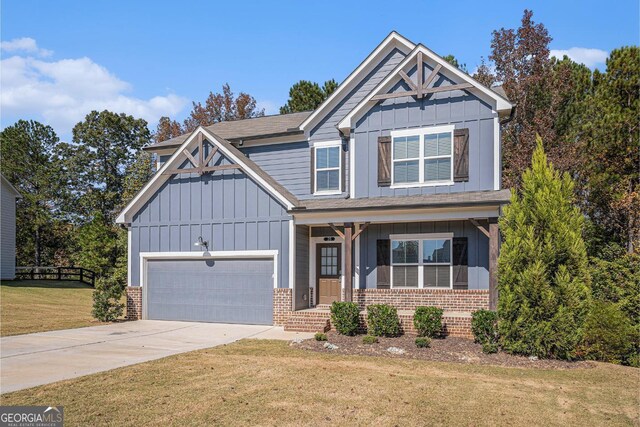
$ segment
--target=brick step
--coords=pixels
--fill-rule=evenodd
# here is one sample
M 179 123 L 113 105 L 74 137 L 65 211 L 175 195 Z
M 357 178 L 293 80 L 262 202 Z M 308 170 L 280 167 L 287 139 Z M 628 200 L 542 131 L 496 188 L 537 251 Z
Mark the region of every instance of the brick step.
M 330 316 L 329 312 L 320 310 L 304 310 L 291 313 L 284 326 L 285 331 L 308 332 L 327 332 L 330 328 L 330 324 L 329 320 Z

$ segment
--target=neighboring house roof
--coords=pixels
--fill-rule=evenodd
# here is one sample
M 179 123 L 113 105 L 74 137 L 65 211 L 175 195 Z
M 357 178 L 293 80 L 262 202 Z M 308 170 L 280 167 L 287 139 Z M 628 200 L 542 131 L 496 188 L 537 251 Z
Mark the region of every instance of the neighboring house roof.
M 233 141 L 257 139 L 298 134 L 303 134 L 299 129 L 300 123 L 310 115 L 310 111 L 287 114 L 274 115 L 252 118 L 248 119 L 220 122 L 204 128 L 208 131 L 214 133 L 220 137 L 229 141 Z M 153 151 L 164 148 L 173 148 L 182 144 L 192 133 L 189 133 L 155 144 L 145 147 L 144 150 Z
M 429 60 L 441 66 L 441 73 L 446 73 L 448 77 L 452 77 L 460 82 L 468 83 L 473 86 L 465 90 L 470 91 L 481 98 L 495 102 L 495 109 L 500 113 L 505 113 L 510 112 L 513 106 L 508 100 L 495 90 L 493 90 L 483 85 L 466 73 L 450 63 L 423 45 L 419 43 L 408 55 L 372 90 L 338 123 L 337 127 L 344 133 L 349 133 L 352 124 L 352 120 L 360 113 L 374 106 L 378 101 L 372 98 L 376 95 L 387 92 L 401 77 L 400 72 L 413 65 L 416 58 L 420 52 L 425 60 Z M 500 91 L 504 92 L 501 87 Z
M 0 178 L 5 185 L 15 194 L 17 198 L 22 198 L 22 196 L 18 191 L 11 183 L 9 180 L 4 177 L 4 175 L 0 174 Z
M 197 127 L 183 142 L 170 158 L 156 173 L 151 179 L 136 195 L 123 210 L 116 219 L 116 223 L 130 223 L 134 216 L 138 211 L 172 175 L 163 174 L 169 169 L 174 168 L 187 157 L 183 153 L 183 149 L 188 149 L 195 145 L 196 136 L 200 131 L 208 141 L 216 145 L 222 154 L 236 164 L 240 165 L 243 172 L 255 181 L 282 203 L 288 210 L 300 203 L 293 194 L 263 170 L 228 141 L 202 127 Z
M 302 201 L 300 206 L 294 210 L 294 214 L 308 212 L 350 210 L 418 208 L 435 208 L 489 205 L 501 205 L 509 202 L 511 194 L 510 190 L 504 188 L 503 190 L 491 191 L 462 192 L 441 194 L 385 197 L 346 199 L 318 199 Z

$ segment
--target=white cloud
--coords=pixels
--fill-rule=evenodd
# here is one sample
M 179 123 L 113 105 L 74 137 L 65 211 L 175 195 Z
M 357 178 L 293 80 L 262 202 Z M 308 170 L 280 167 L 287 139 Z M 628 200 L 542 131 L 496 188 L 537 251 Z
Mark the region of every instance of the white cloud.
M 256 107 L 259 111 L 259 109 L 264 109 L 265 115 L 279 114 L 279 107 L 275 102 L 267 100 L 259 100 L 257 101 L 256 102 Z
M 108 110 L 119 113 L 123 112 L 148 121 L 152 130 L 160 117 L 164 115 L 173 116 L 182 111 L 187 104 L 187 99 L 174 94 L 142 99 L 128 95 L 133 86 L 121 80 L 104 67 L 86 57 L 74 59 L 45 60 L 27 56 L 15 55 L 0 61 L 0 84 L 2 88 L 0 95 L 0 107 L 5 117 L 42 118 L 45 123 L 50 125 L 61 135 L 70 135 L 72 127 L 81 120 L 92 110 Z
M 0 41 L 0 50 L 5 51 L 10 53 L 15 52 L 23 52 L 39 56 L 46 57 L 50 56 L 53 52 L 49 50 L 40 48 L 37 45 L 36 40 L 26 37 L 21 38 L 17 38 L 9 41 Z
M 583 64 L 591 69 L 595 68 L 599 64 L 604 64 L 608 56 L 608 52 L 603 50 L 591 48 L 572 47 L 566 50 L 550 50 L 550 56 L 562 59 L 565 55 L 575 62 Z

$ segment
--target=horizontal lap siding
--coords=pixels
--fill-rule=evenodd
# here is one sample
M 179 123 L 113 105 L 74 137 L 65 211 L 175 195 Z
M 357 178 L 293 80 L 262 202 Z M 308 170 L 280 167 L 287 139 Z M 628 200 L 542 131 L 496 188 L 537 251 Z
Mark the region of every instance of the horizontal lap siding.
M 489 289 L 489 259 L 488 255 L 489 243 L 487 237 L 468 221 L 444 221 L 442 222 L 401 223 L 395 224 L 371 224 L 360 236 L 361 245 L 360 250 L 360 259 L 356 261 L 360 267 L 360 288 L 372 289 L 377 287 L 377 276 L 376 267 L 377 263 L 376 244 L 378 239 L 389 239 L 390 234 L 407 234 L 452 232 L 455 237 L 468 237 L 468 289 Z
M 309 195 L 310 183 L 310 169 L 309 165 L 310 159 L 310 150 L 308 141 L 297 142 L 240 148 L 243 153 L 244 153 L 262 169 L 297 197 Z
M 355 198 L 386 196 L 400 196 L 486 190 L 493 190 L 494 162 L 494 114 L 490 106 L 466 91 L 447 92 L 432 94 L 419 101 L 411 97 L 390 99 L 375 105 L 358 119 L 355 126 L 356 162 L 357 179 L 355 185 Z M 394 130 L 454 124 L 456 129 L 469 128 L 469 182 L 457 182 L 452 185 L 417 187 L 405 189 L 393 189 L 389 187 L 378 187 L 378 164 L 377 141 L 379 136 L 389 135 Z M 401 83 L 389 92 L 408 90 Z M 436 85 L 450 85 L 450 81 L 442 79 Z M 430 68 L 425 73 L 429 74 Z
M 203 251 L 193 244 L 200 236 L 209 241 L 210 251 L 278 250 L 278 287 L 288 287 L 289 241 L 289 217 L 284 207 L 256 183 L 239 170 L 227 170 L 201 176 L 194 174 L 173 175 L 155 194 L 134 217 L 131 227 L 131 285 L 139 285 L 139 252 Z M 217 164 L 228 164 L 227 160 L 216 155 L 213 162 Z

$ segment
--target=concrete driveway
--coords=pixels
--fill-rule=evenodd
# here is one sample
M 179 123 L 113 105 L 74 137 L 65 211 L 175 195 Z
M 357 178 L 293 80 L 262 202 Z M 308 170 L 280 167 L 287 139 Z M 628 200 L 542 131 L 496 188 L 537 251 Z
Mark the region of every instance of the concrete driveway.
M 176 354 L 230 343 L 245 338 L 284 339 L 289 340 L 296 337 L 309 338 L 312 334 L 284 332 L 282 327 L 143 320 L 139 321 L 6 337 L 0 338 L 0 392 L 4 393 L 148 361 Z

